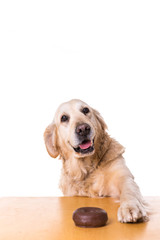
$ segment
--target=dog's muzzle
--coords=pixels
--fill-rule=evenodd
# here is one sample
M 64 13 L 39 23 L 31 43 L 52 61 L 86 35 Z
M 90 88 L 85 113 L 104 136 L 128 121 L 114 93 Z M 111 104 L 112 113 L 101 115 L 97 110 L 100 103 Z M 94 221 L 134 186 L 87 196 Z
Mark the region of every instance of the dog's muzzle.
M 91 128 L 87 123 L 83 123 L 78 125 L 77 126 L 75 130 L 75 132 L 80 143 L 79 143 L 78 147 L 74 148 L 74 149 L 77 153 L 86 154 L 90 153 L 94 151 L 94 140 L 91 140 Z

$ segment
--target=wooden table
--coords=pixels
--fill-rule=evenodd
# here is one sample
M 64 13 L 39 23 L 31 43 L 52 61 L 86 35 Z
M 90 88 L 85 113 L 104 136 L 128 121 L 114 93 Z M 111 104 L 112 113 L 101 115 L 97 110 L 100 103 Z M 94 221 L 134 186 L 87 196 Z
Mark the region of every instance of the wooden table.
M 117 221 L 117 211 L 119 204 L 112 198 L 103 198 L 97 199 L 82 197 L 48 197 L 46 198 L 0 198 L 0 240 L 73 240 L 99 240 L 103 239 L 116 240 L 156 240 L 160 239 L 160 197 L 146 198 L 151 204 L 154 211 L 150 218 L 150 221 L 146 223 L 128 224 L 122 224 Z M 74 210 L 80 207 L 84 207 L 85 206 L 90 206 L 103 208 L 107 211 L 109 218 L 108 224 L 106 226 L 99 228 L 80 228 L 75 226 L 72 218 L 72 214 Z

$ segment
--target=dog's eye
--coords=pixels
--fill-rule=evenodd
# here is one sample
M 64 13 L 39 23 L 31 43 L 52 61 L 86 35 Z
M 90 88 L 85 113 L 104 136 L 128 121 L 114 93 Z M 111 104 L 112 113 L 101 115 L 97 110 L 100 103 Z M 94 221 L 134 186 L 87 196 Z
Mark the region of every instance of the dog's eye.
M 61 122 L 65 122 L 69 120 L 69 117 L 65 115 L 64 114 L 61 118 Z
M 89 113 L 89 108 L 86 107 L 82 109 L 82 114 L 83 112 L 86 116 L 87 113 Z

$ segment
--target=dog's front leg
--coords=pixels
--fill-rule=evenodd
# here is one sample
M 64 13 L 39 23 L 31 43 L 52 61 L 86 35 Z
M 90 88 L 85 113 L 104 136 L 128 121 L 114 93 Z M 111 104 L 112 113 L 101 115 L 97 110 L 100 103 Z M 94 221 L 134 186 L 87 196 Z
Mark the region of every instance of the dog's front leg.
M 118 221 L 122 222 L 123 223 L 132 222 L 143 221 L 147 221 L 148 219 L 145 203 L 145 202 L 140 192 L 139 188 L 135 182 L 134 181 L 132 177 L 124 177 L 126 178 L 121 178 L 120 183 L 120 206 L 118 210 Z

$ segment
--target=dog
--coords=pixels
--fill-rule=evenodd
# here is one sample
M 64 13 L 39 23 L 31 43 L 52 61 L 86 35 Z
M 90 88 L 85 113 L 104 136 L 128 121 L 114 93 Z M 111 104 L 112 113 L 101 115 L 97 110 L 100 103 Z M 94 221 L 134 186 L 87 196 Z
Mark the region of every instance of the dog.
M 125 163 L 123 156 L 122 156 L 125 150 L 123 146 L 114 139 L 109 136 L 107 126 L 103 119 L 97 110 L 93 109 L 89 105 L 82 101 L 77 99 L 61 104 L 55 114 L 54 120 L 46 129 L 44 133 L 44 137 L 46 148 L 50 156 L 54 158 L 59 157 L 63 160 L 63 164 L 60 182 L 60 188 L 65 196 L 77 196 L 100 197 L 115 197 L 120 199 L 120 206 L 118 210 L 118 221 L 124 223 L 130 222 L 147 221 L 149 220 L 146 204 L 135 181 L 133 176 Z

